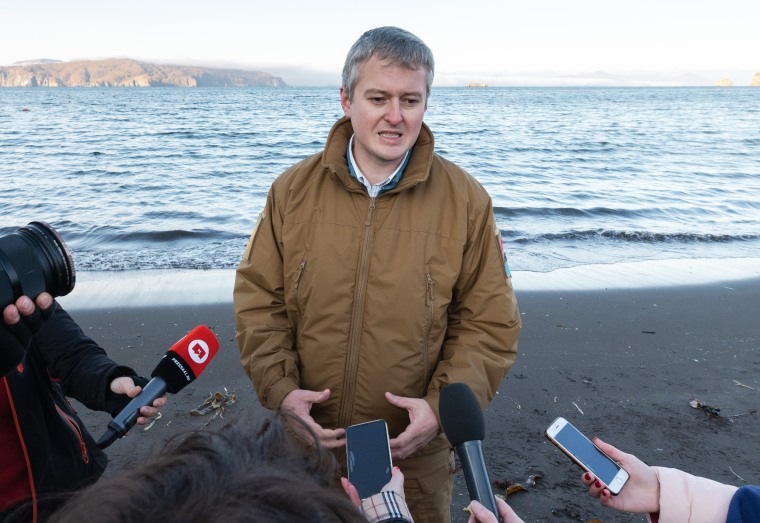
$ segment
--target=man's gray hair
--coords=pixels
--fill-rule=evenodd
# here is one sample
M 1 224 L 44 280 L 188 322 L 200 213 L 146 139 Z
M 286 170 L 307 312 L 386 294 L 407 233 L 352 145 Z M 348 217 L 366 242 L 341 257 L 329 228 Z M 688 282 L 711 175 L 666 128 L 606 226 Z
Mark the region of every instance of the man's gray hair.
M 352 99 L 354 87 L 358 81 L 360 66 L 374 56 L 381 60 L 413 70 L 417 70 L 422 67 L 426 72 L 426 98 L 429 97 L 434 75 L 434 61 L 432 51 L 420 38 L 405 30 L 390 26 L 385 26 L 366 31 L 352 46 L 347 56 L 342 73 L 342 85 L 345 89 L 348 100 Z

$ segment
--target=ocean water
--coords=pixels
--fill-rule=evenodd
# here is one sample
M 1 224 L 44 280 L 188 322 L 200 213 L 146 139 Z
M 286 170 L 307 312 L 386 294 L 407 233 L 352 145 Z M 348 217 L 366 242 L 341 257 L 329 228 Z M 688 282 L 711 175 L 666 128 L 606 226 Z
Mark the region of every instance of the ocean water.
M 760 258 L 760 88 L 434 88 L 425 120 L 434 132 L 438 152 L 470 171 L 490 192 L 512 270 L 542 273 L 593 264 L 618 264 L 637 261 L 713 258 Z M 152 269 L 230 269 L 236 267 L 272 180 L 282 171 L 305 156 L 319 151 L 332 124 L 341 114 L 337 89 L 185 89 L 181 88 L 15 89 L 0 89 L 0 236 L 36 219 L 50 222 L 61 234 L 73 253 L 77 271 L 112 271 Z

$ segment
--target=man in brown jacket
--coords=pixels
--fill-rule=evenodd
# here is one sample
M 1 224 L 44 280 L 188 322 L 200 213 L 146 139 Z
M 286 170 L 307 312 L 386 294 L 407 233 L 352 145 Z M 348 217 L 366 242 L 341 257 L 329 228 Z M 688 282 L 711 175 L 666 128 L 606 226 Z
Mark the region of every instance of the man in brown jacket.
M 234 293 L 237 334 L 242 364 L 250 376 L 263 406 L 287 410 L 306 420 L 325 446 L 334 449 L 345 468 L 345 427 L 382 417 L 388 424 L 393 458 L 406 477 L 405 493 L 416 523 L 449 521 L 454 455 L 439 425 L 438 400 L 441 388 L 452 381 L 468 383 L 484 407 L 491 399 L 516 358 L 520 319 L 489 197 L 481 185 L 463 170 L 435 153 L 433 135 L 423 121 L 435 69 L 431 51 L 419 38 L 399 28 L 383 27 L 365 32 L 350 50 L 344 67 L 340 99 L 345 116 L 332 127 L 323 151 L 291 167 L 274 182 L 237 272 Z

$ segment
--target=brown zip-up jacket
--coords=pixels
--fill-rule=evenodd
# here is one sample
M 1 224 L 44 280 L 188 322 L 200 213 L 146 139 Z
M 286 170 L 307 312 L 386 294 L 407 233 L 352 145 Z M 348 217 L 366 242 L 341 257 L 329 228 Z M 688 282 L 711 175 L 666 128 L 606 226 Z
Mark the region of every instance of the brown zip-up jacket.
M 298 388 L 315 391 L 331 389 L 330 399 L 312 407 L 311 416 L 324 428 L 335 428 L 379 418 L 385 419 L 392 439 L 409 425 L 408 413 L 388 403 L 383 393 L 426 399 L 437 416 L 439 391 L 446 383 L 467 382 L 483 406 L 490 401 L 515 359 L 520 318 L 513 289 L 506 274 L 499 232 L 495 225 L 490 197 L 476 180 L 454 164 L 435 154 L 432 132 L 424 124 L 408 164 L 396 187 L 371 199 L 363 185 L 349 174 L 346 156 L 347 143 L 353 133 L 350 121 L 344 117 L 333 126 L 324 151 L 299 162 L 275 180 L 236 274 L 234 297 L 237 335 L 242 364 L 250 376 L 262 405 L 275 410 L 289 392 Z

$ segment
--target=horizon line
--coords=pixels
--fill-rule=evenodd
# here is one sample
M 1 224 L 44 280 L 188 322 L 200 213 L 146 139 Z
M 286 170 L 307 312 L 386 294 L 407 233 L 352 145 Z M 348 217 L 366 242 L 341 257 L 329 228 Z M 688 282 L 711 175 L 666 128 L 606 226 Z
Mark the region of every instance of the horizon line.
M 734 68 L 720 72 L 706 68 L 695 70 L 680 69 L 618 70 L 611 72 L 602 68 L 592 68 L 581 71 L 561 72 L 546 69 L 529 71 L 499 72 L 437 72 L 433 87 L 466 87 L 481 83 L 483 87 L 729 87 L 717 84 L 729 82 L 731 87 L 753 86 L 753 80 L 760 75 L 760 67 L 753 74 L 752 69 L 739 70 Z M 334 87 L 340 85 L 340 73 L 294 65 L 260 65 L 197 59 L 147 59 L 122 56 L 106 58 L 80 58 L 68 60 L 43 58 L 16 61 L 0 67 L 21 67 L 61 63 L 98 62 L 113 60 L 131 60 L 148 64 L 267 73 L 280 79 L 291 87 Z M 734 80 L 736 75 L 749 79 Z

